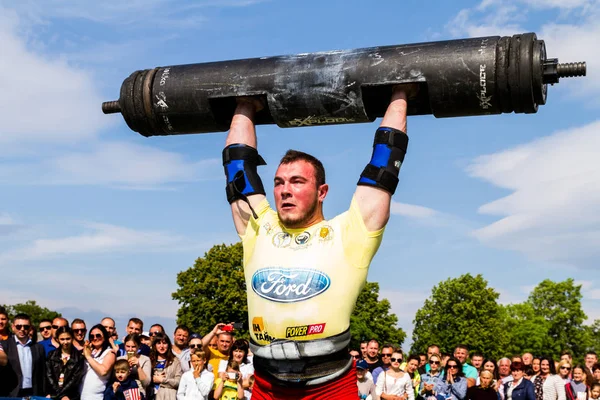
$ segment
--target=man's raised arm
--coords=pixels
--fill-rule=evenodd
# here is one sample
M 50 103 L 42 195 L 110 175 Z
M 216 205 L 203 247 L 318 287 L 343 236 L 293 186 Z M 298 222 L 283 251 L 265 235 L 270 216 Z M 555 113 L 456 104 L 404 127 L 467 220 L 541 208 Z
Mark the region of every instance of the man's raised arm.
M 397 86 L 394 91 L 389 105 L 379 128 L 376 132 L 371 160 L 361 175 L 355 194 L 355 198 L 368 231 L 375 231 L 384 227 L 389 219 L 391 198 L 395 191 L 398 183 L 398 176 L 408 144 L 408 138 L 406 134 L 407 124 L 407 94 L 416 91 L 416 87 L 408 86 Z
M 226 146 L 223 152 L 223 163 L 227 179 L 227 198 L 231 206 L 233 220 L 238 234 L 243 235 L 249 220 L 253 213 L 253 208 L 265 199 L 265 191 L 257 171 L 257 167 L 266 163 L 258 154 L 256 133 L 253 120 L 255 113 L 263 107 L 259 100 L 251 98 L 239 98 L 237 106 L 226 141 Z

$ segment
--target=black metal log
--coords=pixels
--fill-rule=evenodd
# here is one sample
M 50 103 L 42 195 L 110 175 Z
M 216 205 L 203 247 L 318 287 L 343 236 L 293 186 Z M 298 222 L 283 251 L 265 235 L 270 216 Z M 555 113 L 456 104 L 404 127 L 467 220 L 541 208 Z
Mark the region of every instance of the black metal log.
M 145 136 L 228 131 L 238 96 L 261 96 L 267 105 L 256 117 L 256 124 L 276 124 L 281 127 L 290 127 L 367 122 L 384 115 L 394 84 L 417 83 L 420 87 L 417 97 L 409 101 L 409 115 L 432 114 L 437 117 L 451 117 L 485 115 L 505 113 L 535 113 L 546 101 L 548 84 L 558 83 L 560 77 L 585 76 L 586 63 L 559 64 L 557 59 L 547 59 L 544 41 L 537 39 L 533 32 L 509 37 L 490 37 L 346 50 L 163 67 L 133 72 L 122 84 L 119 100 L 102 104 L 104 113 L 121 113 L 130 128 Z

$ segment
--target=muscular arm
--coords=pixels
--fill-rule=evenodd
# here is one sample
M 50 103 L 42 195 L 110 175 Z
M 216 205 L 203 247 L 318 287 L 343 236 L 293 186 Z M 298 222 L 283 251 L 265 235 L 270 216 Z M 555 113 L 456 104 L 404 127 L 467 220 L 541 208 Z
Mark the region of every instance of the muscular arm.
M 359 209 L 366 227 L 369 231 L 375 231 L 384 227 L 389 219 L 390 214 L 391 194 L 384 190 L 370 186 L 363 186 L 361 185 L 356 188 L 355 196 Z M 407 114 L 407 95 L 402 87 L 398 87 L 393 93 L 390 103 L 381 123 L 381 127 L 388 127 L 397 129 L 406 133 L 407 123 L 406 112 Z
M 257 141 L 255 128 L 253 120 L 255 113 L 261 106 L 258 100 L 254 101 L 249 98 L 243 98 L 238 100 L 238 104 L 226 140 L 226 146 L 233 144 L 244 144 L 257 149 Z M 242 200 L 236 200 L 231 205 L 231 209 L 235 228 L 239 235 L 243 235 L 251 215 L 251 211 L 247 203 Z M 254 208 L 264 200 L 265 196 L 261 194 L 248 195 L 249 204 Z

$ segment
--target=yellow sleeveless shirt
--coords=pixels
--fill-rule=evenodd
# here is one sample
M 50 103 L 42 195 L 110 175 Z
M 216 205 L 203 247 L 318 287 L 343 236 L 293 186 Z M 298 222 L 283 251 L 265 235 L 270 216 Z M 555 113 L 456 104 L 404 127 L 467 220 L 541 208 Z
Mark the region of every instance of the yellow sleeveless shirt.
M 242 239 L 244 252 L 244 271 L 247 290 L 250 334 L 254 342 L 260 345 L 267 345 L 276 339 L 297 340 L 301 341 L 326 338 L 340 334 L 349 328 L 350 318 L 358 296 L 366 280 L 369 265 L 381 242 L 384 229 L 368 233 L 354 198 L 349 210 L 330 220 L 325 220 L 304 229 L 286 229 L 281 225 L 276 211 L 270 208 L 266 199 L 255 209 L 258 219 L 251 218 Z

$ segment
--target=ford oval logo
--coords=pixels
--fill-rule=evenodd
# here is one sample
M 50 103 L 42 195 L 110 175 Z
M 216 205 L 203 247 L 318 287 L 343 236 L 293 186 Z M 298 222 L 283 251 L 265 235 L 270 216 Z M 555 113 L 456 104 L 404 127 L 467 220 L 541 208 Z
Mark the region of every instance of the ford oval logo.
M 319 295 L 329 288 L 331 281 L 327 275 L 317 270 L 305 268 L 265 268 L 255 272 L 252 277 L 252 288 L 255 293 L 264 298 L 273 301 L 286 303 L 303 301 Z

